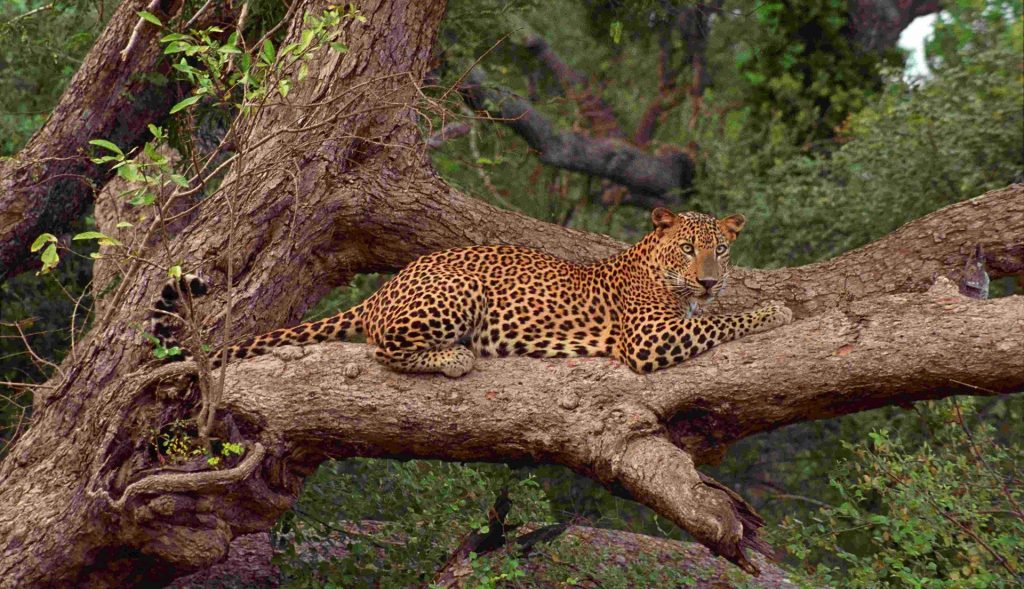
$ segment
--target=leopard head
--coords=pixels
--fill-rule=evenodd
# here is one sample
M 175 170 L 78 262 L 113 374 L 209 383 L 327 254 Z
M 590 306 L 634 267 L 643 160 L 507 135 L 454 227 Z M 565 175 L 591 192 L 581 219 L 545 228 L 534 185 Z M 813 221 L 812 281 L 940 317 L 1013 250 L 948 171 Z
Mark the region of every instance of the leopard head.
M 690 212 L 675 214 L 664 208 L 657 208 L 652 213 L 655 243 L 652 249 L 652 262 L 666 286 L 684 302 L 706 302 L 715 296 L 724 288 L 729 269 L 730 248 L 745 223 L 745 216 L 737 214 L 720 219 L 702 213 Z

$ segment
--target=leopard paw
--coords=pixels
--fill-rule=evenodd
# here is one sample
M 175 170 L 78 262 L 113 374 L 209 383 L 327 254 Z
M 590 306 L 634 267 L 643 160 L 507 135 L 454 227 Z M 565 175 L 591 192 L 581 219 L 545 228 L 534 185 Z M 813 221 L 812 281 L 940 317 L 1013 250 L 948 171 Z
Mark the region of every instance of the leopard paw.
M 441 372 L 451 378 L 458 378 L 471 371 L 476 361 L 476 357 L 473 351 L 463 346 L 457 346 L 450 350 L 445 363 L 442 365 Z
M 757 308 L 756 313 L 760 316 L 762 320 L 755 330 L 761 332 L 792 323 L 793 317 L 793 311 L 780 301 L 772 300 L 763 303 Z

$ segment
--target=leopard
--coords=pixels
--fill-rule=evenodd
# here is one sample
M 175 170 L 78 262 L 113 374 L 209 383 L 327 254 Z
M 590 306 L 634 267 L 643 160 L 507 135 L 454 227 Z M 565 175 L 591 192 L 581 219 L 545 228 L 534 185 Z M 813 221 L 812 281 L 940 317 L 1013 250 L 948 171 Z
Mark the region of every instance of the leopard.
M 696 211 L 674 213 L 663 207 L 651 211 L 652 229 L 631 248 L 592 263 L 576 263 L 533 248 L 514 245 L 484 245 L 449 249 L 426 254 L 410 263 L 362 303 L 330 317 L 270 331 L 228 348 L 227 357 L 233 360 L 260 356 L 281 345 L 305 346 L 330 340 L 347 341 L 362 335 L 375 349 L 372 356 L 387 368 L 406 373 L 439 373 L 455 379 L 471 371 L 479 357 L 529 356 L 537 358 L 612 357 L 642 375 L 673 366 L 724 343 L 791 323 L 792 311 L 782 302 L 769 300 L 744 313 L 715 315 L 697 312 L 722 293 L 729 277 L 731 248 L 747 221 L 742 213 L 719 218 Z M 195 275 L 186 275 L 178 286 L 167 284 L 155 306 L 161 315 L 154 318 L 156 337 L 169 344 L 170 330 L 163 319 L 175 310 L 182 287 L 190 293 L 205 293 L 209 286 Z M 219 366 L 221 354 L 214 355 L 213 366 Z

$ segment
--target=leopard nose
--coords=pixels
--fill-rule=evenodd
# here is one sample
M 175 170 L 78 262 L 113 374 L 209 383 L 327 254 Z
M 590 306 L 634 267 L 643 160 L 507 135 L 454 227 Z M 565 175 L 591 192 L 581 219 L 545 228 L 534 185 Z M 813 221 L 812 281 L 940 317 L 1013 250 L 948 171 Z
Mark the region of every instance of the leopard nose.
M 719 281 L 715 279 L 698 279 L 698 282 L 703 286 L 706 291 L 710 291 Z

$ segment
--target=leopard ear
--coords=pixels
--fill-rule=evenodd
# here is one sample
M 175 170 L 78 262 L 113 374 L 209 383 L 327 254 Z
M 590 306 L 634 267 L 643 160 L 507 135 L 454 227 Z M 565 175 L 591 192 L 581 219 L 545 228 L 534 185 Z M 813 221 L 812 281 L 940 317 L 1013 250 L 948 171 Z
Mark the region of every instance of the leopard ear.
M 735 214 L 718 220 L 717 223 L 719 228 L 729 241 L 734 241 L 745 224 L 745 216 L 741 214 Z
M 678 217 L 667 209 L 659 207 L 653 210 L 651 214 L 652 221 L 655 227 L 659 229 L 666 229 L 672 226 L 677 221 Z

